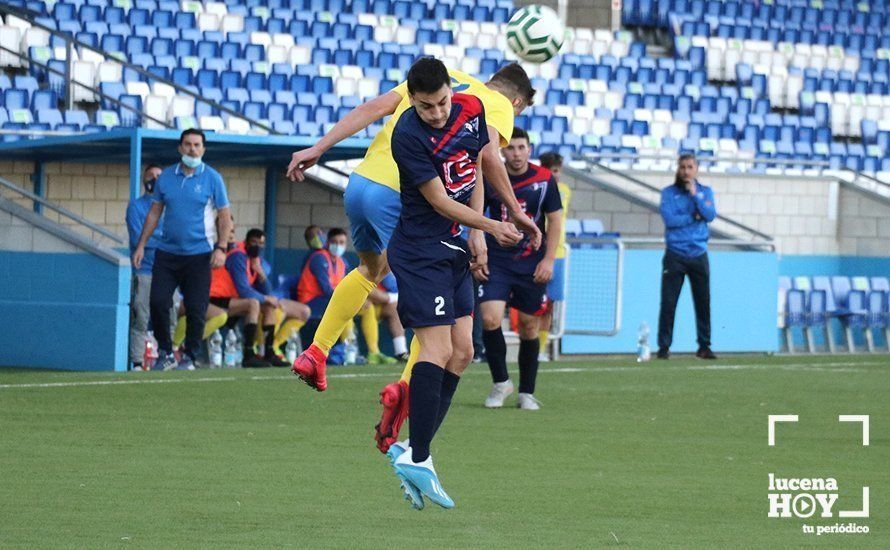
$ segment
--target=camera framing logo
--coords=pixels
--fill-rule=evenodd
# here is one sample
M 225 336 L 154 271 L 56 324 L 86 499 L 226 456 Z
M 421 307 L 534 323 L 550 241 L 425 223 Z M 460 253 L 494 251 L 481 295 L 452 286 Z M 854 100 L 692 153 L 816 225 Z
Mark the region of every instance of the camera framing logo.
M 839 495 L 838 481 L 835 477 L 813 478 L 781 477 L 773 473 L 768 473 L 768 518 L 826 519 L 869 518 L 869 486 L 864 486 L 861 491 L 862 497 L 861 506 L 857 509 L 842 509 L 842 505 L 838 503 Z M 802 524 L 803 533 L 820 535 L 827 534 L 864 534 L 869 532 L 869 527 L 853 522 L 837 523 L 820 525 L 810 524 Z M 798 415 L 768 415 L 768 446 L 776 446 L 776 428 L 778 423 L 798 423 Z M 869 446 L 869 415 L 838 415 L 838 422 L 856 422 L 862 424 L 862 446 Z

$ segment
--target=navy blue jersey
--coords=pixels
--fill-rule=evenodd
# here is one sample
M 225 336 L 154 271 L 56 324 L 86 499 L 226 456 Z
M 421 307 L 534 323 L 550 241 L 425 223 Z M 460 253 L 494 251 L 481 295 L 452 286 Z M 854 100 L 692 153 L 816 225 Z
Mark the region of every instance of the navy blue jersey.
M 440 179 L 450 199 L 466 204 L 470 201 L 477 182 L 477 160 L 481 150 L 489 142 L 483 106 L 477 97 L 457 93 L 453 95 L 451 114 L 448 121 L 442 129 L 436 129 L 424 123 L 413 107 L 403 113 L 393 130 L 392 145 L 393 156 L 399 169 L 402 211 L 395 234 L 414 240 L 445 240 L 460 233 L 459 225 L 437 213 L 421 193 L 419 186 L 436 178 Z
M 534 273 L 536 266 L 544 257 L 546 251 L 545 214 L 563 209 L 557 183 L 550 171 L 543 167 L 530 163 L 527 171 L 519 176 L 509 175 L 514 193 L 523 211 L 535 221 L 544 236 L 541 247 L 536 251 L 532 248 L 530 240 L 527 236 L 516 246 L 508 248 L 501 247 L 491 235 L 486 235 L 490 261 L 508 265 L 511 271 L 518 273 Z M 489 187 L 486 191 L 486 202 L 488 217 L 501 221 L 509 221 L 507 209 L 493 190 Z

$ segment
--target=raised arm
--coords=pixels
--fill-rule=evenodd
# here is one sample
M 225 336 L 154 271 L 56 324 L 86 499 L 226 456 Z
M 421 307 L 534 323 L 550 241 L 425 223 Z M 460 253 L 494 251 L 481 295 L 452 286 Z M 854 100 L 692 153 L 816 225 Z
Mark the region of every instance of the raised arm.
M 305 171 L 317 163 L 321 156 L 331 148 L 338 143 L 386 116 L 393 114 L 404 97 L 395 91 L 389 91 L 377 97 L 354 108 L 332 127 L 330 131 L 314 145 L 306 149 L 293 153 L 292 158 L 287 170 L 287 176 L 291 181 L 298 182 L 305 180 Z
M 708 188 L 704 188 L 701 193 L 696 193 L 693 197 L 696 205 L 696 209 L 700 217 L 709 223 L 713 221 L 717 214 L 712 190 Z
M 476 279 L 480 281 L 487 281 L 489 272 L 487 264 L 487 243 L 483 231 L 476 229 L 470 229 L 468 240 L 468 244 L 472 258 L 471 265 L 471 271 Z M 485 195 L 484 185 L 477 183 L 476 187 L 471 198 L 469 206 L 475 211 L 484 215 Z M 477 163 L 477 182 L 483 181 L 483 170 L 481 163 Z M 485 155 L 485 149 L 495 148 L 490 141 L 483 149 L 482 154 Z

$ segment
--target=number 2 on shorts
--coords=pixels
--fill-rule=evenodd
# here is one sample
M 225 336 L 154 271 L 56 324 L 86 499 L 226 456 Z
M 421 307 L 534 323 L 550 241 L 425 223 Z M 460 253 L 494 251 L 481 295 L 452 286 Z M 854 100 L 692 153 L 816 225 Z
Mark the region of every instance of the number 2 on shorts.
M 439 316 L 445 315 L 444 308 L 445 304 L 445 300 L 443 296 L 437 296 L 434 300 L 436 305 L 435 312 L 436 315 Z

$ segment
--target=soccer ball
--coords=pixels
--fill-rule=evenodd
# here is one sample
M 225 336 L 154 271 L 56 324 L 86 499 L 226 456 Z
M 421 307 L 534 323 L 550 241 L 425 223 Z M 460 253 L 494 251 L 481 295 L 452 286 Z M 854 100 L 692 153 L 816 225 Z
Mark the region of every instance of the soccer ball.
M 507 24 L 507 42 L 512 51 L 524 60 L 537 63 L 542 63 L 550 59 L 557 54 L 563 43 L 565 36 L 565 30 L 556 12 L 549 7 L 538 5 L 530 5 L 517 10 Z

